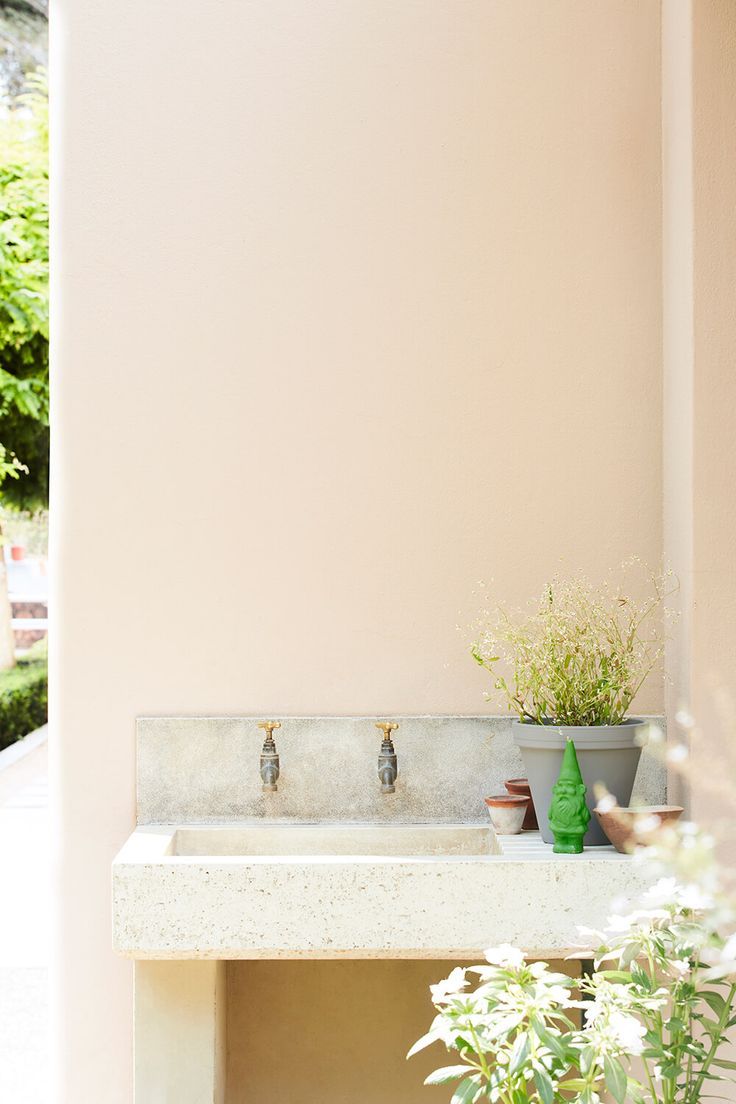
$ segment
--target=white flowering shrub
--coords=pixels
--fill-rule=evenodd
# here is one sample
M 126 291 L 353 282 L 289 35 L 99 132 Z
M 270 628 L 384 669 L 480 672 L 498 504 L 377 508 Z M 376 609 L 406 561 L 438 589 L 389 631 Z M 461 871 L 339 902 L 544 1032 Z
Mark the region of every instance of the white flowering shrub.
M 448 978 L 430 989 L 437 1014 L 428 1033 L 413 1046 L 410 1055 L 439 1040 L 458 1060 L 431 1073 L 426 1084 L 455 1083 L 451 1104 L 468 1104 L 488 1100 L 502 1104 L 598 1104 L 606 1090 L 617 1104 L 690 1104 L 719 1095 L 719 1081 L 730 1080 L 736 1064 L 723 1055 L 736 1023 L 736 905 L 715 860 L 713 840 L 686 824 L 660 831 L 657 845 L 640 853 L 664 874 L 628 915 L 613 915 L 604 931 L 581 930 L 589 945 L 596 945 L 593 974 L 575 981 L 551 970 L 544 962 L 527 962 L 522 952 L 508 945 L 487 951 L 485 965 L 454 969 Z

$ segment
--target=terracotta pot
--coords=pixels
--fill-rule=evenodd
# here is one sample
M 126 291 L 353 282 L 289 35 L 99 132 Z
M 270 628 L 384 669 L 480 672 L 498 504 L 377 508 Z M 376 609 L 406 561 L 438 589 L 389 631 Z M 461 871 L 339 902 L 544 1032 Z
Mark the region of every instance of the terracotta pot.
M 25 547 L 20 545 L 11 545 L 11 559 L 14 561 L 20 561 L 24 559 L 25 555 Z
M 595 809 L 595 814 L 604 832 L 617 851 L 623 853 L 631 853 L 638 842 L 646 842 L 647 838 L 663 824 L 676 822 L 682 814 L 683 808 L 679 806 L 664 806 L 614 807 L 606 812 Z
M 504 782 L 505 787 L 509 794 L 526 796 L 528 800 L 527 809 L 522 826 L 523 830 L 538 830 L 538 823 L 531 792 L 529 781 L 525 778 L 516 778 Z
M 521 830 L 528 805 L 528 799 L 521 795 L 501 794 L 484 798 L 486 803 L 491 821 L 496 832 L 500 835 L 511 835 L 518 834 Z

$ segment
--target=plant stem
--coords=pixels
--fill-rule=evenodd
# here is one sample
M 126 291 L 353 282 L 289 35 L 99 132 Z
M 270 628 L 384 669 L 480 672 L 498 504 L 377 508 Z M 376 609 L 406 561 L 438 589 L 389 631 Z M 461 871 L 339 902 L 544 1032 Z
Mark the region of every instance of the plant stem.
M 487 1080 L 490 1076 L 490 1069 L 486 1060 L 485 1055 L 482 1049 L 476 1032 L 472 1023 L 468 1023 L 468 1027 L 474 1043 L 476 1053 L 478 1056 L 482 1072 Z
M 652 1075 L 650 1071 L 647 1059 L 641 1058 L 646 1076 L 653 1104 L 658 1104 L 658 1096 Z
M 736 984 L 732 984 L 729 989 L 729 993 L 724 1005 L 724 1009 L 718 1020 L 718 1034 L 711 1037 L 711 1047 L 703 1063 L 688 1100 L 688 1104 L 695 1104 L 699 1100 L 700 1092 L 710 1067 L 718 1051 L 721 1040 L 721 1035 L 725 1029 L 731 1014 L 733 1001 L 736 994 Z

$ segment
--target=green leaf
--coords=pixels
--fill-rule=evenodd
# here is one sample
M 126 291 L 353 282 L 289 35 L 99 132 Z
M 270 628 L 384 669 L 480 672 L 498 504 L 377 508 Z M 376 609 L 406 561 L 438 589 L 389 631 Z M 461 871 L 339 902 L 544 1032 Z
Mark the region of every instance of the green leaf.
M 639 947 L 634 943 L 632 943 L 626 947 L 625 947 L 620 960 L 620 964 L 622 968 L 629 967 L 636 958 L 639 952 Z
M 542 1043 L 557 1057 L 562 1060 L 565 1060 L 566 1051 L 564 1046 L 558 1037 L 555 1036 L 546 1029 L 544 1027 L 539 1020 L 535 1019 L 532 1022 L 533 1029 Z
M 664 1080 L 672 1080 L 677 1078 L 681 1071 L 679 1065 L 673 1062 L 666 1062 L 661 1069 L 661 1075 Z
M 528 1056 L 530 1048 L 528 1035 L 525 1031 L 517 1036 L 512 1049 L 509 1060 L 509 1072 L 513 1075 L 517 1074 L 523 1067 Z
M 425 1085 L 437 1085 L 446 1083 L 460 1077 L 468 1074 L 468 1069 L 467 1065 L 454 1065 L 437 1069 L 426 1078 L 424 1082 Z
M 643 1086 L 636 1079 L 628 1077 L 627 1080 L 627 1092 L 634 1104 L 643 1104 L 645 1098 Z
M 595 1056 L 595 1052 L 592 1046 L 585 1046 L 581 1052 L 580 1061 L 580 1072 L 587 1076 L 592 1066 Z
M 439 1039 L 439 1036 L 436 1031 L 430 1030 L 417 1041 L 413 1045 L 408 1052 L 406 1058 L 410 1058 Z
M 604 1056 L 604 1076 L 607 1087 L 618 1104 L 623 1104 L 626 1097 L 627 1087 L 627 1079 L 625 1071 L 620 1062 L 615 1057 Z
M 727 1008 L 726 1002 L 721 994 L 713 991 L 703 991 L 700 995 L 704 1001 L 708 1004 L 712 1011 L 721 1019 L 724 1015 Z
M 542 1104 L 553 1104 L 554 1096 L 554 1087 L 551 1080 L 545 1071 L 538 1069 L 534 1071 L 534 1081 Z
M 560 1083 L 559 1086 L 560 1091 L 579 1093 L 583 1091 L 587 1086 L 587 1081 L 579 1078 L 572 1078 Z
M 631 968 L 631 972 L 632 978 L 637 985 L 647 992 L 650 992 L 656 984 L 646 971 L 638 964 L 633 961 Z
M 451 1104 L 472 1104 L 478 1094 L 480 1087 L 478 1075 L 473 1075 L 464 1079 L 456 1088 L 451 1099 Z
M 720 1022 L 704 1016 L 699 1016 L 698 1018 L 705 1031 L 714 1039 L 722 1036 L 723 1032 L 723 1026 Z

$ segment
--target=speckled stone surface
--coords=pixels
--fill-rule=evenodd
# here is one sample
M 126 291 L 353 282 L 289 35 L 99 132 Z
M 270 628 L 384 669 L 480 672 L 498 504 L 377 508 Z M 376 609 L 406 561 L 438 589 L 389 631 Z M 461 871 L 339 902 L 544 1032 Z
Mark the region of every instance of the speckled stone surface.
M 576 925 L 602 926 L 616 896 L 635 894 L 647 884 L 646 871 L 630 858 L 603 847 L 575 856 L 554 855 L 535 832 L 498 839 L 500 854 L 379 856 L 367 855 L 177 855 L 175 829 L 137 828 L 113 865 L 114 948 L 120 953 L 133 958 L 420 958 L 477 957 L 487 945 L 512 941 L 534 955 L 559 957 L 581 945 Z
M 255 718 L 143 718 L 138 721 L 138 827 L 113 864 L 114 949 L 139 959 L 338 958 L 470 958 L 492 943 L 511 941 L 540 956 L 559 956 L 577 947 L 577 923 L 600 927 L 617 895 L 637 892 L 647 877 L 630 858 L 601 847 L 576 856 L 557 856 L 534 833 L 495 838 L 482 798 L 503 790 L 503 780 L 524 774 L 507 717 L 402 717 L 394 739 L 400 769 L 395 794 L 382 795 L 376 769 L 381 739 L 373 718 L 284 718 L 276 736 L 282 766 L 277 793 L 263 793 L 258 767 L 263 735 Z M 665 798 L 664 769 L 644 750 L 636 787 L 638 801 L 661 804 Z
M 277 793 L 262 793 L 258 761 L 264 733 L 256 725 L 263 717 L 142 718 L 137 721 L 138 791 L 138 822 L 142 824 L 200 822 L 218 823 L 253 818 L 306 821 L 431 822 L 482 822 L 487 820 L 483 797 L 503 791 L 503 780 L 524 775 L 520 754 L 513 743 L 509 717 L 393 717 L 401 724 L 394 737 L 399 769 L 395 794 L 382 795 L 376 771 L 381 735 L 374 726 L 379 717 L 313 718 L 281 717 L 282 727 L 275 734 L 282 766 Z M 640 762 L 634 798 L 639 803 L 660 804 L 666 800 L 665 773 L 661 763 L 645 749 Z

